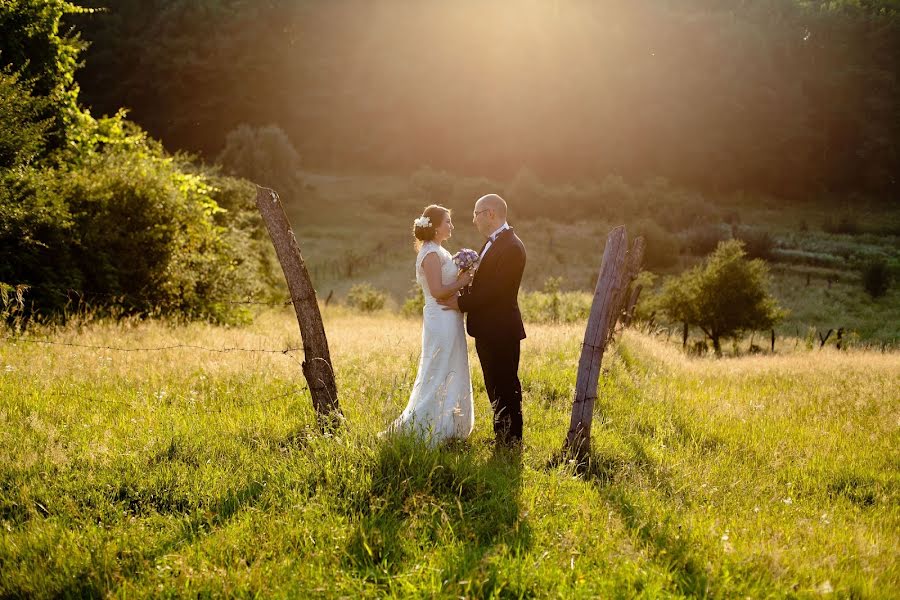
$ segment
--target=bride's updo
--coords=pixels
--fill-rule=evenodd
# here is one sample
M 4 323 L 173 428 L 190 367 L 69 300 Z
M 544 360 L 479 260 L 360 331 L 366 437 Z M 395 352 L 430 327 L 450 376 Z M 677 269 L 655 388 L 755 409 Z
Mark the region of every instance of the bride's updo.
M 414 222 L 413 234 L 416 240 L 415 246 L 418 250 L 424 242 L 431 241 L 435 238 L 436 230 L 444 220 L 446 216 L 450 215 L 450 210 L 440 205 L 431 205 L 425 208 L 421 216 L 417 218 Z

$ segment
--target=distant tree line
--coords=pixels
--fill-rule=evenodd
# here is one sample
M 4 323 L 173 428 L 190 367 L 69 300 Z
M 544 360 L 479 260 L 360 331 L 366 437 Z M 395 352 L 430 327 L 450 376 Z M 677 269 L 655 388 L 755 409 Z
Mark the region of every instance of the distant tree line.
M 91 45 L 79 76 L 83 100 L 98 113 L 114 113 L 120 106 L 170 149 L 187 149 L 213 159 L 224 149 L 227 134 L 243 124 L 283 128 L 308 167 L 326 170 L 410 171 L 424 164 L 455 172 L 508 179 L 524 165 L 545 179 L 601 178 L 611 172 L 632 180 L 654 175 L 703 190 L 755 190 L 788 196 L 854 190 L 885 194 L 897 193 L 900 162 L 900 4 L 894 0 L 708 0 L 584 1 L 460 0 L 454 2 L 243 0 L 88 0 L 87 5 L 107 8 L 102 12 L 67 16 Z

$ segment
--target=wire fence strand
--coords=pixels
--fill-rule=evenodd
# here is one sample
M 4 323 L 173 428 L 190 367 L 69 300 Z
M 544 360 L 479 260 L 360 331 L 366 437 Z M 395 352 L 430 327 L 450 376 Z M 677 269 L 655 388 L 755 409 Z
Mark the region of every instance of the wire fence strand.
M 178 349 L 190 349 L 221 353 L 243 352 L 252 353 L 283 354 L 289 356 L 295 352 L 302 351 L 303 347 L 289 347 L 282 349 L 227 347 L 215 348 L 193 344 L 176 344 L 154 347 L 142 347 L 130 348 L 102 345 L 97 345 L 63 342 L 16 336 L 2 336 L 5 341 L 75 347 L 89 349 L 106 350 L 122 352 L 145 352 L 162 351 Z

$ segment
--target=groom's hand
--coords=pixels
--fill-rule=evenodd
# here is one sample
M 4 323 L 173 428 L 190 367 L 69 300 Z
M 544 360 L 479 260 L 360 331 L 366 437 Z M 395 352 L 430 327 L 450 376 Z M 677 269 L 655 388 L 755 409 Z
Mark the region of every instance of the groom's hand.
M 438 303 L 443 306 L 443 310 L 454 310 L 459 311 L 458 300 L 457 301 L 458 296 L 455 295 L 445 300 L 438 300 Z

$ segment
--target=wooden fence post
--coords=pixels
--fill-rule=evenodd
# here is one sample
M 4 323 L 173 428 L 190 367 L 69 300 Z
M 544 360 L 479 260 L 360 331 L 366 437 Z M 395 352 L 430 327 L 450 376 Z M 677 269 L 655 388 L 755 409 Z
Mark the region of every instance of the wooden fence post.
M 632 290 L 632 285 L 640 272 L 645 246 L 645 241 L 642 236 L 638 236 L 633 242 L 626 258 L 626 271 L 623 275 L 625 279 L 622 291 L 621 309 L 618 312 L 624 326 L 627 326 L 631 320 L 630 315 L 633 311 L 642 287 L 641 285 L 636 286 Z
M 632 291 L 627 305 L 624 323 L 626 326 L 630 325 L 633 319 L 636 306 L 642 291 L 643 286 L 639 283 Z
M 606 347 L 610 332 L 616 321 L 615 316 L 623 291 L 627 238 L 624 225 L 613 229 L 608 236 L 581 351 L 569 430 L 564 443 L 564 453 L 574 455 L 580 464 L 589 456 L 592 419 L 603 353 Z
M 304 354 L 302 369 L 311 393 L 313 405 L 318 417 L 320 427 L 325 428 L 334 425 L 343 417 L 339 407 L 336 384 L 323 324 L 314 289 L 295 237 L 277 193 L 270 189 L 257 186 L 256 202 L 270 235 L 286 279 L 301 332 Z

